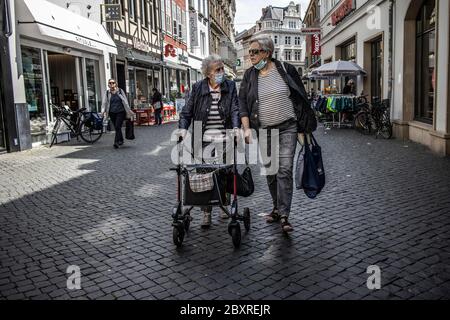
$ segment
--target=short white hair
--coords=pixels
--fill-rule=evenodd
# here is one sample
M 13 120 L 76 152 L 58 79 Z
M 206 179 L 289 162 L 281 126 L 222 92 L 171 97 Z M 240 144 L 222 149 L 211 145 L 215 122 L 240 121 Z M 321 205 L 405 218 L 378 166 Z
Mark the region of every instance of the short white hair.
M 203 77 L 208 77 L 209 71 L 211 67 L 214 63 L 221 62 L 223 63 L 223 58 L 220 56 L 216 54 L 212 54 L 210 55 L 204 59 L 203 59 L 201 68 L 202 74 L 205 76 Z
M 271 58 L 274 52 L 275 48 L 274 43 L 271 37 L 263 35 L 259 35 L 251 39 L 250 44 L 257 42 L 260 46 L 261 49 L 269 53 L 269 57 Z

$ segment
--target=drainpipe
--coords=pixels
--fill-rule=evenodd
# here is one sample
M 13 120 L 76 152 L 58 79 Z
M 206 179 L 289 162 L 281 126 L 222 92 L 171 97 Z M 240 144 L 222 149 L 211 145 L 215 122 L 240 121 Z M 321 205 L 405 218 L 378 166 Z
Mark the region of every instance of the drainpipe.
M 164 95 L 166 94 L 165 79 L 164 55 L 164 35 L 162 21 L 162 9 L 160 6 L 159 14 L 160 28 L 159 26 L 160 44 L 160 56 L 161 74 L 160 72 L 161 80 L 161 94 Z M 165 2 L 161 0 L 160 5 L 161 6 L 165 6 Z
M 389 69 L 388 74 L 389 78 L 388 85 L 388 98 L 390 102 L 391 106 L 391 116 L 393 113 L 393 96 L 394 76 L 393 72 L 394 72 L 393 68 L 394 60 L 393 62 L 394 40 L 394 35 L 393 31 L 394 27 L 394 10 L 395 0 L 390 0 L 389 5 L 389 42 L 388 47 L 389 45 L 388 52 L 389 57 L 388 60 Z

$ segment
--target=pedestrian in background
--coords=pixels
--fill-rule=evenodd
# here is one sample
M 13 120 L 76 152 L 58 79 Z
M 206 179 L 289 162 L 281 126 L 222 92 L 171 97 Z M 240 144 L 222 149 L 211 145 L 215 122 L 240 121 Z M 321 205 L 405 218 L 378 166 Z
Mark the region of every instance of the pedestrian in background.
M 292 232 L 293 228 L 289 221 L 293 192 L 293 166 L 298 136 L 307 131 L 305 120 L 306 108 L 311 108 L 305 88 L 295 67 L 290 64 L 281 62 L 273 58 L 274 48 L 273 40 L 266 36 L 259 36 L 251 40 L 249 54 L 253 66 L 245 72 L 239 93 L 240 115 L 244 130 L 244 136 L 247 143 L 251 143 L 251 129 L 257 130 L 263 128 L 268 130 L 268 156 L 271 157 L 271 136 L 278 133 L 279 154 L 278 159 L 271 159 L 271 164 L 278 162 L 278 170 L 277 174 L 267 176 L 267 182 L 273 205 L 273 210 L 265 216 L 268 223 L 281 222 L 282 232 Z
M 163 107 L 162 96 L 160 92 L 159 92 L 157 88 L 153 88 L 152 91 L 153 91 L 152 102 L 152 106 L 154 107 L 155 119 L 155 124 L 157 125 L 161 125 L 162 123 L 162 115 L 161 115 Z
M 202 72 L 205 79 L 194 84 L 188 102 L 180 114 L 179 127 L 182 131 L 181 136 L 184 138 L 193 120 L 202 122 L 202 142 L 203 150 L 213 143 L 223 145 L 223 154 L 219 154 L 215 148 L 212 155 L 205 155 L 204 161 L 214 158 L 225 160 L 226 144 L 227 139 L 226 132 L 227 129 L 235 129 L 235 132 L 239 130 L 240 126 L 238 97 L 235 83 L 225 78 L 224 66 L 223 59 L 219 55 L 213 54 L 204 59 L 202 63 Z M 209 228 L 211 224 L 211 218 L 212 206 L 202 207 L 203 217 L 202 228 Z M 227 213 L 221 212 L 221 218 L 228 218 Z
M 118 87 L 115 79 L 111 79 L 108 81 L 108 85 L 109 89 L 105 93 L 103 97 L 101 111 L 104 118 L 109 117 L 114 127 L 115 131 L 115 135 L 113 147 L 117 150 L 122 144 L 123 146 L 124 140 L 122 130 L 123 123 L 125 119 L 129 119 L 133 121 L 134 117 L 134 114 L 129 105 L 128 100 L 125 93 L 122 89 Z

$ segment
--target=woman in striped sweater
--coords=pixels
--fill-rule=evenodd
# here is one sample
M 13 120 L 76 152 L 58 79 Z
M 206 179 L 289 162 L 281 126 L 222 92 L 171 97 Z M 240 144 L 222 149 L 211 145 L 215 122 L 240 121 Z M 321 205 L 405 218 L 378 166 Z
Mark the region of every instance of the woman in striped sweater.
M 281 221 L 282 232 L 292 232 L 293 228 L 288 219 L 290 215 L 293 191 L 293 165 L 298 135 L 314 131 L 317 123 L 309 111 L 311 107 L 304 87 L 296 68 L 290 64 L 272 58 L 274 51 L 274 44 L 271 38 L 266 36 L 257 36 L 251 40 L 249 54 L 253 66 L 245 72 L 239 91 L 240 114 L 246 142 L 250 144 L 251 136 L 251 130 L 267 129 L 267 155 L 271 161 L 269 165 L 279 170 L 267 174 L 267 181 L 273 204 L 272 210 L 267 216 L 267 222 L 271 223 Z M 273 159 L 270 155 L 272 135 L 278 143 L 279 151 L 278 156 Z M 260 136 L 260 143 L 264 142 Z

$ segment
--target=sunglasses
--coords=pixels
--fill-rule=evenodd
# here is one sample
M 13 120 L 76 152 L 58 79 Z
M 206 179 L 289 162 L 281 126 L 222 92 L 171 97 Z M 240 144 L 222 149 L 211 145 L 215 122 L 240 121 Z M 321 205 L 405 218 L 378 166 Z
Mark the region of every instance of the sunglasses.
M 115 84 L 115 82 L 109 82 L 110 86 L 112 84 Z
M 250 49 L 249 52 L 250 55 L 257 55 L 261 52 L 265 52 L 265 50 L 259 49 Z

